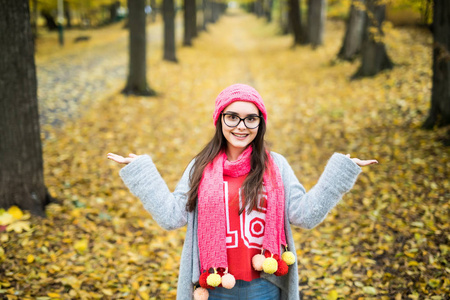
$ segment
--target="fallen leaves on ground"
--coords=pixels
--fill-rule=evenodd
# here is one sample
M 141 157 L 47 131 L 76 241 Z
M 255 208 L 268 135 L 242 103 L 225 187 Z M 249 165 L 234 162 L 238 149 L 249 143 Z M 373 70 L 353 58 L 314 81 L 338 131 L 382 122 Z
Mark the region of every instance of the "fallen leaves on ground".
M 328 22 L 325 46 L 313 50 L 308 47 L 291 48 L 291 37 L 276 35 L 276 27 L 250 16 L 238 13 L 224 17 L 196 40 L 193 47 L 179 49 L 179 64 L 163 62 L 159 58 L 149 59 L 149 84 L 160 94 L 154 98 L 114 96 L 94 102 L 83 116 L 59 129 L 47 128 L 49 135 L 44 143 L 45 177 L 49 191 L 61 202 L 48 206 L 46 219 L 33 217 L 11 221 L 18 213 L 3 213 L 0 219 L 9 218 L 5 223 L 30 222 L 29 230 L 1 230 L 1 247 L 0 293 L 9 299 L 174 299 L 184 230 L 166 232 L 158 227 L 139 202 L 124 186 L 118 175 L 119 165 L 105 159 L 108 152 L 150 154 L 171 189 L 175 186 L 185 167 L 213 134 L 212 116 L 214 99 L 223 88 L 235 82 L 250 83 L 264 96 L 269 115 L 268 136 L 272 150 L 284 154 L 307 190 L 313 186 L 332 152 L 348 153 L 363 159 L 379 159 L 379 164 L 365 168 L 354 188 L 318 227 L 312 230 L 293 229 L 299 262 L 300 289 L 304 299 L 448 299 L 450 281 L 449 246 L 450 150 L 439 141 L 445 137 L 445 129 L 430 131 L 419 130 L 429 105 L 431 82 L 431 38 L 428 32 L 415 29 L 391 29 L 386 39 L 388 51 L 396 64 L 395 68 L 372 78 L 349 82 L 359 63 L 331 63 L 339 49 L 344 28 L 341 22 Z

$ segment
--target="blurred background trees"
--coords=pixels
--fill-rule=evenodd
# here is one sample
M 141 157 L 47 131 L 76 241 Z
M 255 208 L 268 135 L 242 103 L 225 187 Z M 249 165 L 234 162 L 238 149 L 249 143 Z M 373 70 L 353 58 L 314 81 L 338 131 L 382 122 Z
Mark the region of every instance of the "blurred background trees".
M 139 0 L 134 1 L 118 0 L 65 0 L 63 4 L 64 17 L 61 24 L 68 30 L 89 30 L 121 22 L 130 34 L 128 75 L 124 90 L 125 94 L 151 95 L 155 93 L 147 83 L 147 61 L 146 54 L 150 45 L 145 25 L 154 22 L 163 22 L 163 60 L 178 62 L 176 55 L 176 44 L 177 19 L 183 30 L 183 45 L 191 47 L 200 30 L 208 30 L 208 25 L 216 22 L 228 7 L 241 7 L 261 18 L 278 26 L 280 34 L 292 34 L 293 45 L 318 49 L 323 44 L 327 18 L 346 21 L 346 29 L 342 39 L 342 46 L 337 55 L 337 60 L 332 56 L 329 61 L 360 60 L 360 66 L 354 77 L 374 76 L 381 71 L 395 67 L 395 57 L 390 58 L 383 36 L 393 26 L 419 26 L 432 29 L 434 40 L 432 47 L 433 55 L 433 76 L 429 115 L 422 126 L 429 129 L 450 124 L 449 60 L 449 18 L 449 2 L 444 0 L 311 0 L 243 0 L 230 2 L 215 0 Z M 1 73 L 8 83 L 5 87 L 15 87 L 14 91 L 2 87 L 2 99 L 17 99 L 16 105 L 22 101 L 31 101 L 24 106 L 31 109 L 36 106 L 36 78 L 33 55 L 28 52 L 33 50 L 33 44 L 28 39 L 28 32 L 38 40 L 44 32 L 52 32 L 58 29 L 57 13 L 59 9 L 57 0 L 28 0 L 26 12 L 9 3 L 3 2 L 2 37 L 2 67 L 6 71 L 13 62 L 24 69 L 17 68 L 11 74 Z M 11 128 L 2 134 L 2 151 L 25 148 L 20 159 L 27 158 L 34 163 L 33 171 L 37 192 L 31 192 L 33 188 L 23 188 L 30 194 L 37 195 L 31 200 L 42 204 L 48 200 L 40 175 L 39 138 L 35 136 L 39 130 L 35 111 L 20 115 L 17 120 L 10 119 L 20 110 L 20 105 L 11 106 L 7 101 L 3 100 L 2 127 Z M 10 42 L 26 45 L 13 53 L 9 46 Z M 80 41 L 90 39 L 87 31 L 86 36 L 76 37 Z M 19 19 L 27 19 L 27 24 L 17 24 Z M 14 144 L 19 141 L 24 143 L 32 146 L 21 146 Z M 12 186 L 10 182 L 3 181 L 2 186 Z M 39 214 L 43 212 L 39 209 L 29 208 Z M 17 200 L 1 203 L 7 206 Z M 18 196 L 25 204 L 27 197 Z M 5 159 L 5 163 L 12 164 L 12 160 Z M 12 35 L 17 35 L 18 40 L 14 40 Z

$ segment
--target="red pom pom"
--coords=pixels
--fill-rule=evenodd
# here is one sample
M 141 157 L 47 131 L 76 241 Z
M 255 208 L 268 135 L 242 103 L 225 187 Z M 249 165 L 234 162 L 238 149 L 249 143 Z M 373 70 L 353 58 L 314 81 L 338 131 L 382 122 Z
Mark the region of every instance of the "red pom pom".
M 272 255 L 270 251 L 269 250 L 265 250 L 264 255 L 266 258 L 271 257 L 272 257 Z M 278 261 L 279 259 L 279 255 L 275 254 L 274 253 L 273 258 Z
M 199 283 L 201 287 L 208 289 L 213 289 L 215 288 L 207 284 L 207 278 L 210 273 L 208 272 L 204 272 L 204 273 L 200 275 L 199 279 Z
M 285 261 L 279 259 L 277 260 L 278 264 L 278 268 L 276 272 L 274 274 L 277 276 L 282 276 L 287 274 L 289 269 L 289 268 Z

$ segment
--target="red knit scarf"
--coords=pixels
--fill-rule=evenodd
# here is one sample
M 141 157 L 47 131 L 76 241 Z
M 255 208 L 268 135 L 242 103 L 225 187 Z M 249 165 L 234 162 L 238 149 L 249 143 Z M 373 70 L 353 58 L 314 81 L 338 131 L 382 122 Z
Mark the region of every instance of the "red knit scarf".
M 232 162 L 228 161 L 225 152 L 219 153 L 215 159 L 205 167 L 199 188 L 198 199 L 198 238 L 201 268 L 201 272 L 210 268 L 228 268 L 226 245 L 226 222 L 223 179 L 224 174 L 231 177 L 237 177 L 245 175 L 249 173 L 251 169 L 251 161 L 252 148 L 250 145 L 238 158 L 237 160 Z M 280 172 L 269 153 L 268 154 L 268 162 L 266 170 L 263 177 L 263 181 L 267 195 L 267 206 L 263 244 L 263 249 L 269 250 L 271 254 L 276 254 L 280 255 L 280 245 L 286 245 L 284 226 L 284 209 L 285 205 L 284 192 L 284 188 Z

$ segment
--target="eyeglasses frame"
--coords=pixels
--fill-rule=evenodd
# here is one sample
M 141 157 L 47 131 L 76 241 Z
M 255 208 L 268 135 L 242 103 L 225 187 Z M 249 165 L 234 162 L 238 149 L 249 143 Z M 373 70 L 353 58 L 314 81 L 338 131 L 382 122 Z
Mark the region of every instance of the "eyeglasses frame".
M 225 124 L 226 125 L 231 128 L 233 128 L 238 127 L 241 122 L 243 122 L 245 127 L 248 129 L 254 129 L 258 128 L 261 122 L 261 116 L 248 116 L 244 118 L 240 118 L 239 116 L 233 113 L 221 113 L 222 117 L 226 115 L 230 115 L 239 118 L 239 122 L 234 126 L 231 126 L 226 123 L 225 119 L 223 119 Z M 255 118 L 259 118 L 260 120 L 260 121 L 256 127 L 248 127 L 245 121 L 245 119 L 250 118 L 250 117 Z

